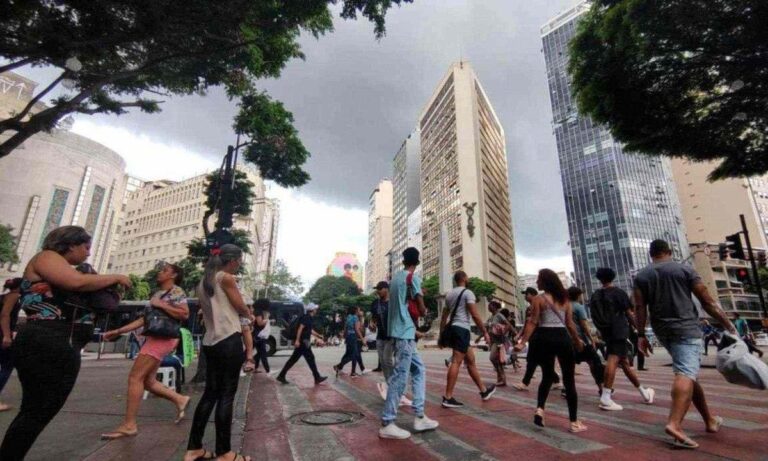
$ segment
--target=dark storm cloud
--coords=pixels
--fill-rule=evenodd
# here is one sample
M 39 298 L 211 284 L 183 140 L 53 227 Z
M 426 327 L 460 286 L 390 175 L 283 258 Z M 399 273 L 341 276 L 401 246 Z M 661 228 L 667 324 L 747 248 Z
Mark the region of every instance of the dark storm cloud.
M 308 59 L 290 63 L 280 80 L 265 82 L 265 87 L 293 112 L 304 143 L 313 154 L 306 167 L 313 179 L 302 191 L 322 200 L 353 207 L 367 207 L 368 195 L 380 178 L 391 176 L 392 159 L 404 138 L 410 133 L 425 103 L 451 63 L 462 57 L 473 65 L 506 131 L 512 206 L 518 252 L 529 257 L 568 255 L 567 230 L 554 140 L 551 130 L 551 113 L 539 27 L 576 0 L 415 0 L 414 4 L 394 9 L 387 18 L 387 36 L 377 42 L 367 21 L 337 21 L 335 32 L 318 40 L 309 37 L 302 42 Z M 214 156 L 223 154 L 227 143 L 232 143 L 231 122 L 235 108 L 218 89 L 205 97 L 176 98 L 164 104 L 162 115 L 133 114 L 105 121 Z

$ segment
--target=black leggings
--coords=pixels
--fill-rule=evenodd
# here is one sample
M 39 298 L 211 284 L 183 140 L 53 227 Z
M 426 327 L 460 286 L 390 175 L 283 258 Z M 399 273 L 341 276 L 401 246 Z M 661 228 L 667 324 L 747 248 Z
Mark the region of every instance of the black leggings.
M 315 358 L 311 348 L 309 344 L 309 340 L 301 340 L 300 346 L 294 349 L 292 354 L 284 366 L 279 375 L 279 377 L 284 379 L 288 371 L 293 367 L 300 357 L 304 357 L 316 381 L 322 378 L 317 369 Z
M 31 321 L 21 328 L 14 342 L 14 361 L 22 388 L 22 400 L 19 412 L 7 430 L 0 449 L 0 460 L 7 461 L 22 460 L 45 427 L 56 415 L 64 405 L 73 388 L 79 372 L 81 363 L 80 350 L 89 338 L 92 326 L 78 326 L 77 333 L 73 339 L 74 348 L 70 343 L 71 324 L 63 321 L 48 320 L 50 321 Z
M 212 412 L 216 408 L 215 420 L 216 438 L 216 455 L 221 455 L 231 451 L 231 430 L 233 414 L 233 406 L 239 380 L 240 370 L 245 359 L 241 333 L 236 333 L 212 346 L 202 346 L 207 362 L 205 390 L 195 411 L 187 450 L 197 450 L 203 447 L 203 438 L 206 426 Z
M 583 352 L 579 356 L 580 363 L 585 361 L 589 366 L 592 377 L 600 389 L 604 380 L 605 367 L 596 349 L 590 344 L 585 344 Z
M 254 355 L 255 369 L 258 369 L 259 363 L 260 361 L 268 374 L 270 371 L 270 367 L 268 361 L 268 356 L 266 348 L 267 344 L 267 340 L 262 338 L 254 338 L 254 347 L 256 351 Z
M 542 368 L 543 376 L 539 387 L 537 404 L 538 408 L 545 408 L 546 401 L 555 376 L 554 364 L 556 357 L 560 365 L 563 375 L 562 380 L 565 387 L 570 421 L 573 422 L 577 420 L 578 399 L 575 384 L 575 370 L 574 351 L 566 328 L 540 328 L 535 331 L 532 342 L 536 341 L 537 357 Z
M 352 362 L 352 373 L 356 374 L 356 367 L 359 363 L 361 369 L 361 373 L 364 369 L 360 355 L 360 344 L 356 335 L 351 335 L 346 338 L 345 342 L 346 348 L 345 353 L 337 367 L 341 370 L 347 363 Z
M 529 342 L 529 346 L 528 353 L 526 359 L 526 367 L 522 383 L 527 386 L 529 385 L 535 372 L 536 368 L 540 363 L 537 353 L 538 348 L 533 336 Z M 559 376 L 555 372 L 553 384 L 559 384 L 560 380 Z

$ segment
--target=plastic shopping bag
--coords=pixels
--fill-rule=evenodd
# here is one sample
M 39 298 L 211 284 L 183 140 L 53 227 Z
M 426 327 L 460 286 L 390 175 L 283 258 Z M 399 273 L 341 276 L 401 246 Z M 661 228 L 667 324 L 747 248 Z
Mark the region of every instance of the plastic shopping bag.
M 724 377 L 727 381 L 731 383 L 756 389 L 764 390 L 768 389 L 768 366 L 758 358 L 752 355 L 743 340 L 727 332 L 723 336 L 718 348 L 716 360 L 716 365 L 717 369 Z

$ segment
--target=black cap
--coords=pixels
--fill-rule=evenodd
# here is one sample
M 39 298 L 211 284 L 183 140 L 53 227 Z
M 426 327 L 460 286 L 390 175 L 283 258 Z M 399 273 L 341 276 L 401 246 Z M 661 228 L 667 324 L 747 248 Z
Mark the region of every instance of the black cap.
M 522 291 L 522 294 L 527 295 L 529 294 L 534 296 L 539 294 L 538 290 L 532 287 L 527 287 L 526 289 Z
M 388 289 L 389 288 L 389 284 L 385 281 L 380 281 L 374 288 L 375 290 L 386 289 L 384 288 Z

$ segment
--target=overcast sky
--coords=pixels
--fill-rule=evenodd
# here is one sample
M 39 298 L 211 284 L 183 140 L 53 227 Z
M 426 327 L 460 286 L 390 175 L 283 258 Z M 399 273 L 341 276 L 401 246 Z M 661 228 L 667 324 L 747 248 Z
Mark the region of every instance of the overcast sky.
M 316 40 L 310 37 L 301 41 L 308 59 L 289 63 L 280 79 L 264 82 L 264 87 L 293 112 L 298 130 L 312 157 L 306 166 L 313 180 L 299 191 L 271 190 L 283 200 L 278 256 L 309 281 L 317 277 L 336 251 L 357 251 L 364 260 L 367 231 L 367 200 L 373 187 L 382 177 L 391 177 L 393 155 L 414 126 L 418 115 L 451 63 L 462 58 L 472 64 L 505 129 L 509 164 L 510 190 L 519 272 L 531 272 L 543 266 L 572 270 L 555 143 L 550 124 L 551 114 L 539 28 L 556 14 L 575 4 L 577 0 L 415 0 L 414 4 L 392 9 L 387 18 L 387 36 L 377 42 L 368 21 L 336 21 L 336 32 Z M 117 117 L 78 117 L 74 130 L 109 146 L 127 158 L 128 172 L 149 179 L 165 177 L 180 179 L 219 163 L 227 145 L 234 142 L 231 126 L 236 105 L 214 89 L 205 97 L 174 98 L 164 103 L 160 114 L 148 115 L 133 113 Z M 20 72 L 44 84 L 52 73 L 34 68 Z

